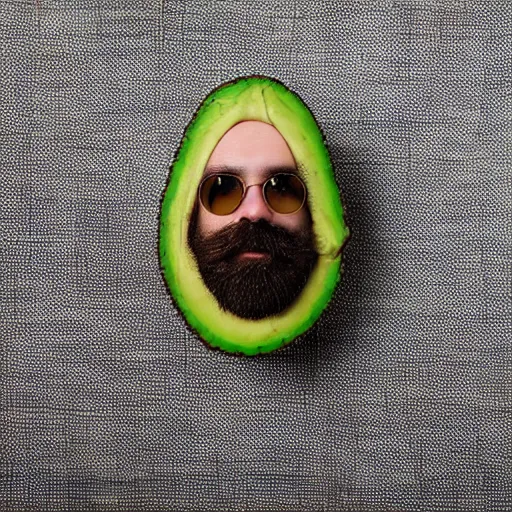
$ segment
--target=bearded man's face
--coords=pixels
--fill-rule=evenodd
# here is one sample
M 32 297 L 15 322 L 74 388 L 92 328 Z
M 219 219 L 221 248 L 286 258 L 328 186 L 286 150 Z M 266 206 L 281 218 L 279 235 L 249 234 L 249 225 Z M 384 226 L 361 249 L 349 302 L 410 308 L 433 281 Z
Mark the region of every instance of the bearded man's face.
M 269 207 L 261 184 L 277 173 L 297 174 L 296 163 L 286 142 L 273 126 L 257 121 L 247 121 L 238 124 L 229 130 L 219 142 L 211 156 L 204 172 L 204 176 L 229 173 L 240 178 L 245 185 L 245 193 L 239 205 L 227 214 L 218 215 L 211 212 L 200 201 L 196 203 L 189 226 L 188 243 L 195 257 L 204 282 L 223 308 L 242 318 L 259 319 L 281 313 L 295 301 L 303 290 L 317 261 L 318 255 L 316 251 L 311 219 L 306 203 L 291 214 L 281 214 Z

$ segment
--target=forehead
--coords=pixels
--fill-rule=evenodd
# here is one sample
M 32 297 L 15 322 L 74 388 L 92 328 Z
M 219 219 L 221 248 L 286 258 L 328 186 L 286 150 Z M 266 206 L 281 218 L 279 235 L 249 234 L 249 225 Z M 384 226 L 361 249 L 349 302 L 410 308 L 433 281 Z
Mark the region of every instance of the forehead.
M 278 130 L 271 125 L 257 121 L 244 121 L 236 125 L 226 132 L 220 140 L 211 155 L 205 169 L 204 175 L 220 172 L 229 172 L 243 176 L 254 175 L 261 177 L 283 170 L 287 172 L 296 172 L 296 163 L 287 143 Z

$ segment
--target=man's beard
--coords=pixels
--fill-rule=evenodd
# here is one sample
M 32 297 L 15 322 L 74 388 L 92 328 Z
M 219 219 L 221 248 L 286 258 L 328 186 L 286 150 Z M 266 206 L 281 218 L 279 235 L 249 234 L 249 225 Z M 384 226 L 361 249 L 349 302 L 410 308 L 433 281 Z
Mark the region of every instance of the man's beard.
M 254 223 L 245 219 L 229 225 L 212 235 L 205 236 L 198 233 L 195 214 L 189 230 L 188 237 L 189 244 L 196 258 L 204 283 L 218 301 L 221 307 L 242 318 L 256 320 L 279 314 L 293 303 L 303 290 L 318 259 L 311 227 L 298 233 L 293 233 L 284 228 L 273 225 L 262 219 Z M 264 258 L 238 258 L 244 252 L 266 253 Z

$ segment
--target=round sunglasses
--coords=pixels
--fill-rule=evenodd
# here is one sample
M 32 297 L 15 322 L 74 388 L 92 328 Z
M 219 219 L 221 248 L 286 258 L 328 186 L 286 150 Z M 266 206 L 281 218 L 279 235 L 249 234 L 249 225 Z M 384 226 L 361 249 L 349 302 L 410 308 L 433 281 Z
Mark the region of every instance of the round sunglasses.
M 306 197 L 306 188 L 303 182 L 297 175 L 289 173 L 277 173 L 271 176 L 262 184 L 247 186 L 239 176 L 225 173 L 209 175 L 201 183 L 199 187 L 199 196 L 201 203 L 208 212 L 217 215 L 228 215 L 234 212 L 240 205 L 245 197 L 248 188 L 255 186 L 262 186 L 263 196 L 268 207 L 276 213 L 284 215 L 295 213 L 301 209 L 305 203 Z

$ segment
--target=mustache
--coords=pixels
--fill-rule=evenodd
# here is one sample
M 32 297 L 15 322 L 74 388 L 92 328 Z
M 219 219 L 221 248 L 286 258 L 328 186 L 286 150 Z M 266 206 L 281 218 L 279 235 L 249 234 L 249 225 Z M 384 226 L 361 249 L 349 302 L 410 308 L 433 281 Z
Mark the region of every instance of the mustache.
M 263 219 L 253 222 L 243 219 L 238 222 L 230 224 L 212 235 L 200 237 L 200 251 L 208 255 L 208 264 L 216 264 L 234 257 L 243 252 L 267 252 L 273 260 L 288 260 L 299 257 L 304 253 L 309 252 L 312 242 L 311 233 L 307 231 L 296 232 L 292 233 L 284 227 L 274 225 Z

